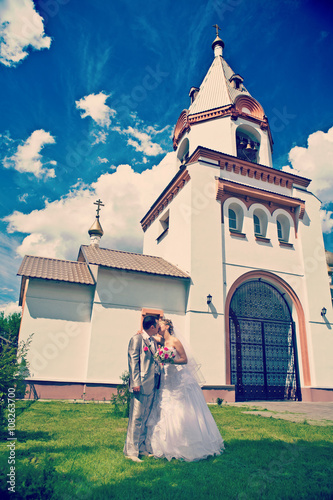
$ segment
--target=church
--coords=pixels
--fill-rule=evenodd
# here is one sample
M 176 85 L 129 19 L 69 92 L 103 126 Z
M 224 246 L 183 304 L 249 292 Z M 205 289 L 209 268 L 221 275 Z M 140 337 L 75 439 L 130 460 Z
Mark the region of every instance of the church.
M 212 43 L 213 61 L 200 87 L 192 87 L 189 92 L 189 107 L 181 112 L 174 130 L 173 145 L 177 158 L 174 176 L 141 220 L 144 240 L 143 254 L 102 248 L 101 240 L 103 235 L 101 210 L 102 202 L 98 199 L 96 220 L 89 231 L 90 244 L 80 246 L 77 261 L 60 260 L 39 256 L 25 256 L 17 275 L 22 276 L 20 303 L 23 308 L 19 340 L 25 341 L 31 336 L 29 353 L 28 397 L 60 399 L 109 400 L 127 366 L 127 348 L 130 337 L 140 329 L 145 315 L 169 318 L 190 344 L 205 380 L 203 390 L 208 403 L 219 397 L 226 401 L 277 400 L 333 401 L 333 361 L 332 306 L 320 217 L 320 202 L 309 189 L 310 179 L 275 169 L 272 162 L 273 142 L 269 122 L 261 105 L 247 90 L 242 76 L 232 70 L 224 58 L 224 44 L 216 28 L 216 37 Z

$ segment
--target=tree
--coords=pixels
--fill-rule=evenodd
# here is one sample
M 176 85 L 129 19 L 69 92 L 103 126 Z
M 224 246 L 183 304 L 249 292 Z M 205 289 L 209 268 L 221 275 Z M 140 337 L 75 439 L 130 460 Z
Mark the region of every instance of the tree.
M 21 313 L 13 313 L 6 316 L 3 311 L 0 314 L 0 336 L 8 340 L 17 346 L 18 341 L 18 337 L 21 319 Z
M 0 429 L 4 424 L 5 410 L 8 405 L 8 398 L 9 390 L 13 389 L 15 393 L 15 398 L 23 397 L 25 392 L 25 385 L 23 381 L 26 376 L 28 365 L 26 359 L 26 355 L 30 342 L 29 338 L 27 342 L 18 343 L 18 337 L 21 314 L 15 313 L 5 317 L 3 311 L 0 315 Z

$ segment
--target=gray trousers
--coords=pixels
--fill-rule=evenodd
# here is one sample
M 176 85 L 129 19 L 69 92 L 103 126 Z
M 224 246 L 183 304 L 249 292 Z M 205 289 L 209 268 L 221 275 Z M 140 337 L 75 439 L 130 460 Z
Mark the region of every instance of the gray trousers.
M 145 451 L 151 452 L 148 443 L 145 442 L 146 438 L 147 430 L 146 424 L 150 413 L 155 393 L 155 390 L 151 394 L 147 395 L 140 393 L 133 392 L 131 395 L 130 409 L 127 435 L 123 452 L 127 456 L 136 456 Z

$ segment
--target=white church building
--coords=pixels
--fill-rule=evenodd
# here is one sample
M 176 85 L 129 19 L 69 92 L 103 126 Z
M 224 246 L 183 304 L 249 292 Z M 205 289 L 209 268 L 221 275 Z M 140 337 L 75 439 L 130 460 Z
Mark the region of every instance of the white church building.
M 224 43 L 217 34 L 212 46 L 215 57 L 200 87 L 191 87 L 189 108 L 182 111 L 175 127 L 173 145 L 177 155 L 174 177 L 141 220 L 144 237 L 143 255 L 103 248 L 100 242 L 103 235 L 99 212 L 101 203 L 99 199 L 96 220 L 90 230 L 90 245 L 81 245 L 76 262 L 26 255 L 18 272 L 22 277 L 20 301 L 23 307 L 20 340 L 26 340 L 33 333 L 29 352 L 30 372 L 27 382 L 31 394 L 42 398 L 102 400 L 109 399 L 127 366 L 127 348 L 130 337 L 140 329 L 144 315 L 151 314 L 172 319 L 175 329 L 185 334 L 201 367 L 205 382 L 203 389 L 208 402 L 220 397 L 227 401 L 274 400 L 333 401 L 333 356 L 332 305 L 319 212 L 321 203 L 309 189 L 310 180 L 272 167 L 272 138 L 268 120 L 261 105 L 248 93 L 241 76 L 233 71 L 223 57 Z

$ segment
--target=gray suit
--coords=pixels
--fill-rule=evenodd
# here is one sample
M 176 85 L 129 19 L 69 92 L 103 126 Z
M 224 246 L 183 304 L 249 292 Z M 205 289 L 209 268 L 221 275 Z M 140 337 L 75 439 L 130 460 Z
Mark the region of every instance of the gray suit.
M 149 347 L 149 342 L 144 339 L 141 334 L 136 334 L 130 340 L 128 349 L 129 381 L 129 389 L 132 394 L 131 398 L 129 419 L 127 432 L 127 436 L 124 448 L 124 454 L 128 456 L 136 456 L 145 451 L 151 452 L 149 444 L 145 442 L 147 430 L 146 425 L 152 405 L 158 381 L 153 355 Z M 133 392 L 133 387 L 140 387 L 140 392 Z

